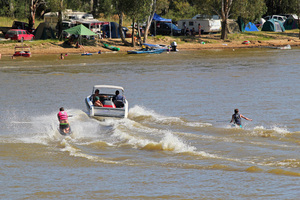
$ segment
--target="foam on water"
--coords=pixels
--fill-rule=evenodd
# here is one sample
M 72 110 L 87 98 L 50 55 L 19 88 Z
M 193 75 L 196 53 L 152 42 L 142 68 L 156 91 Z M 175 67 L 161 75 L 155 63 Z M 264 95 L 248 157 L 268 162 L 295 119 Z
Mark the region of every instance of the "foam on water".
M 178 117 L 174 117 L 166 116 L 159 114 L 152 110 L 146 108 L 142 106 L 136 105 L 134 107 L 129 110 L 129 118 L 134 120 L 144 122 L 142 121 L 147 121 L 147 123 L 151 123 L 149 122 L 167 125 L 178 125 L 182 126 L 199 127 L 206 127 L 211 126 L 213 125 L 209 123 L 195 122 L 188 122 Z
M 277 125 L 273 125 L 268 128 L 267 128 L 263 126 L 257 126 L 252 129 L 254 130 L 251 130 L 250 135 L 258 136 L 269 137 L 284 137 L 289 134 L 292 133 L 288 131 L 286 127 L 280 127 Z

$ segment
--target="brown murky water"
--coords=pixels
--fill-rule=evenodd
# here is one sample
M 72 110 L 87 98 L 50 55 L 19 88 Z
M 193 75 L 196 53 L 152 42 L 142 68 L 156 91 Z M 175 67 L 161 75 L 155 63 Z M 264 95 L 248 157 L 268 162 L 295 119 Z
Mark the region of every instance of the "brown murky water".
M 1 195 L 3 199 L 204 199 L 297 199 L 300 195 L 300 158 L 299 154 L 300 134 L 300 88 L 299 70 L 300 64 L 299 49 L 288 50 L 260 49 L 238 50 L 230 50 L 166 53 L 158 55 L 127 55 L 123 53 L 110 53 L 85 57 L 77 55 L 69 55 L 63 60 L 58 59 L 59 55 L 40 56 L 36 55 L 29 59 L 19 59 L 13 60 L 3 56 L 0 61 L 0 143 Z M 86 114 L 84 99 L 91 91 L 94 84 L 120 85 L 124 87 L 129 104 L 129 118 L 121 120 L 108 119 L 101 121 L 89 118 Z M 69 119 L 74 133 L 71 137 L 59 136 L 56 115 L 60 106 L 65 106 L 68 113 L 74 115 Z M 243 121 L 243 129 L 231 127 L 229 123 L 234 108 L 239 108 L 241 113 L 254 121 Z

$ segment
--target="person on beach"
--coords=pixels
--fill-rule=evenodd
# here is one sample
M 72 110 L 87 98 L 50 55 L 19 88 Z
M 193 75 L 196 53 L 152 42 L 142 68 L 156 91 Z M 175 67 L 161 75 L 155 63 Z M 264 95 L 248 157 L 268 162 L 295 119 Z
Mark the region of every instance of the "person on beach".
M 62 53 L 61 52 L 60 59 L 64 59 L 64 57 Z
M 199 37 L 200 39 L 201 35 L 201 27 L 200 22 L 198 25 Z
M 239 109 L 235 109 L 234 111 L 234 115 L 233 113 L 232 118 L 230 122 L 231 123 L 235 124 L 242 128 L 241 122 L 241 118 L 243 118 L 249 121 L 251 121 L 253 120 L 246 117 L 239 113 Z

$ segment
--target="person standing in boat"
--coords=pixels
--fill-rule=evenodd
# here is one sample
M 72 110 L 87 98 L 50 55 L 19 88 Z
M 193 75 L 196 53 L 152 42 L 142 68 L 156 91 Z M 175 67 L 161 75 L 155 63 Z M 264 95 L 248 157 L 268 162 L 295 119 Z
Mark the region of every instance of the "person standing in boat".
M 242 129 L 241 120 L 243 118 L 249 121 L 252 121 L 252 119 L 246 117 L 239 113 L 239 109 L 235 109 L 234 112 L 233 116 L 232 114 L 232 118 L 230 122 L 231 123 L 233 123 L 241 127 Z

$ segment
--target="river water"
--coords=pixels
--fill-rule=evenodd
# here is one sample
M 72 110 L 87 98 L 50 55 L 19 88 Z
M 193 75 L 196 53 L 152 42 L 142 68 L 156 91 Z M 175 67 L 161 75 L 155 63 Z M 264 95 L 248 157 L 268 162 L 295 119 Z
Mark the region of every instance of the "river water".
M 128 55 L 124 53 L 108 53 L 86 57 L 78 55 L 67 55 L 64 60 L 59 60 L 59 55 L 35 55 L 31 58 L 19 58 L 12 60 L 8 57 L 3 57 L 0 61 L 0 151 L 1 199 L 195 199 L 298 199 L 300 195 L 300 114 L 300 78 L 300 49 L 285 50 L 267 49 L 230 49 L 232 50 L 181 51 L 174 53 L 155 55 Z M 129 102 L 129 119 L 107 119 L 100 121 L 87 116 L 84 98 L 89 95 L 96 84 L 120 85 L 124 87 L 126 97 Z M 58 123 L 56 115 L 62 105 L 71 116 L 69 120 L 73 131 L 72 135 L 67 137 L 61 136 L 57 130 Z M 254 120 L 250 121 L 242 120 L 243 128 L 232 128 L 229 122 L 235 108 L 239 108 L 241 114 Z

